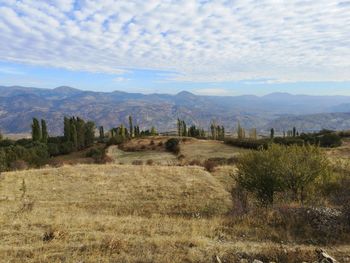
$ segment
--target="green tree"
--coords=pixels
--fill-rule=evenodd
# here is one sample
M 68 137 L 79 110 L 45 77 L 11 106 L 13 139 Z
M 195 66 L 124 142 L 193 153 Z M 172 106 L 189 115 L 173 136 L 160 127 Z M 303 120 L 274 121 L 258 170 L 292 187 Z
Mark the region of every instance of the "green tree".
M 105 136 L 104 132 L 104 128 L 105 127 L 101 126 L 99 128 L 99 137 L 102 141 L 103 140 Z
M 293 127 L 292 136 L 295 137 L 296 137 L 296 127 Z
M 39 119 L 33 118 L 32 127 L 31 125 L 32 129 L 32 140 L 35 141 L 40 141 L 41 139 L 41 131 L 40 124 L 38 120 Z
M 41 119 L 41 132 L 42 136 L 41 141 L 45 144 L 47 144 L 48 138 L 48 134 L 46 122 L 44 119 Z
M 75 150 L 79 149 L 78 148 L 78 138 L 77 131 L 75 123 L 71 123 L 70 132 L 71 130 L 71 141 L 73 144 L 74 151 Z
M 64 137 L 66 142 L 71 141 L 71 122 L 69 118 L 65 117 L 64 118 Z
M 283 178 L 281 175 L 280 170 L 283 160 L 280 154 L 280 147 L 272 144 L 267 150 L 251 151 L 239 158 L 237 165 L 238 170 L 237 183 L 243 188 L 254 193 L 260 202 L 265 206 L 272 204 L 274 200 L 274 196 L 276 192 L 283 190 Z
M 83 147 L 88 147 L 92 145 L 93 145 L 95 136 L 95 123 L 91 121 L 89 121 L 85 123 L 84 128 L 85 131 L 84 136 L 84 143 Z
M 274 128 L 271 128 L 270 133 L 270 138 L 273 139 L 274 137 Z
M 153 136 L 157 135 L 157 132 L 155 127 L 153 126 L 152 125 L 151 132 L 152 137 Z

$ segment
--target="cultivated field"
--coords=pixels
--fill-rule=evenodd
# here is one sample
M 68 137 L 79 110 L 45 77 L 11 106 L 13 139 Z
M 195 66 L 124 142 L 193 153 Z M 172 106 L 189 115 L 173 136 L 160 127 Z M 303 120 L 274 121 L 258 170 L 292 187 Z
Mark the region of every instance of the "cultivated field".
M 0 182 L 0 262 L 217 262 L 217 256 L 224 262 L 239 262 L 239 258 L 274 260 L 278 262 L 298 262 L 314 259 L 314 246 L 290 242 L 285 235 L 285 243 L 281 243 L 277 233 L 266 225 L 266 218 L 256 222 L 249 219 L 232 219 L 232 200 L 229 191 L 233 183 L 232 174 L 235 168 L 228 166 L 217 168 L 212 175 L 199 167 L 109 165 L 81 165 L 3 173 Z M 343 260 L 350 251 L 350 246 L 339 245 L 335 247 L 328 247 L 328 251 Z

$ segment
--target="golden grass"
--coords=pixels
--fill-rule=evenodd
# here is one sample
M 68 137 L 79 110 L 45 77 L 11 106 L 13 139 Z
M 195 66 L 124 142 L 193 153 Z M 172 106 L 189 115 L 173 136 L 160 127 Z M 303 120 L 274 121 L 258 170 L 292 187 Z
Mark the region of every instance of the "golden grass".
M 184 155 L 186 159 L 190 161 L 195 159 L 200 161 L 204 161 L 210 158 L 229 158 L 234 157 L 243 152 L 246 152 L 247 150 L 240 148 L 227 145 L 220 141 L 206 140 L 201 140 L 193 139 L 180 144 L 180 153 Z
M 170 137 L 149 137 L 145 138 L 140 138 L 131 140 L 124 145 L 125 151 L 120 149 L 116 146 L 109 147 L 106 154 L 111 157 L 114 162 L 120 164 L 131 164 L 135 161 L 141 161 L 145 163 L 149 160 L 153 160 L 154 163 L 160 165 L 170 165 L 187 164 L 194 160 L 198 161 L 202 163 L 209 158 L 232 158 L 247 150 L 223 144 L 223 142 L 210 140 L 200 140 L 193 138 L 186 138 L 186 141 L 180 143 L 180 151 L 179 155 L 185 155 L 181 161 L 177 159 L 176 155 L 166 151 L 165 150 L 164 146 L 158 146 L 159 142 L 165 143 Z M 127 151 L 128 148 L 138 149 L 136 151 Z M 150 145 L 151 141 L 153 141 L 155 145 Z
M 249 222 L 237 223 L 226 213 L 232 208 L 231 196 L 227 190 L 232 178 L 226 175 L 234 170 L 230 167 L 218 167 L 212 175 L 199 167 L 174 167 L 115 165 L 82 165 L 4 173 L 0 177 L 0 262 L 192 262 L 215 262 L 215 255 L 219 256 L 223 262 L 237 262 L 240 256 L 251 259 L 257 256 L 269 255 L 269 259 L 277 261 L 287 257 L 308 260 L 314 257 L 314 246 L 296 245 L 283 245 L 262 239 L 262 234 L 270 235 L 263 225 L 249 228 Z M 350 251 L 348 245 L 328 249 L 331 254 L 339 257 L 344 256 Z M 288 259 L 283 262 L 302 262 Z M 23 186 L 23 179 L 25 183 L 25 192 Z

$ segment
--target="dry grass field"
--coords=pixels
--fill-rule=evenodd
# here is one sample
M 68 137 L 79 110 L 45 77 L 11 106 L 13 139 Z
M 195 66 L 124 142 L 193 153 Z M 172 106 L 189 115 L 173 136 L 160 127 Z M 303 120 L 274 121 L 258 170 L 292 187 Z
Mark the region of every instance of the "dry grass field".
M 178 160 L 177 156 L 164 150 L 164 143 L 171 137 L 153 137 L 148 138 L 134 139 L 126 143 L 121 149 L 116 146 L 111 146 L 107 151 L 108 156 L 110 156 L 115 163 L 122 164 L 131 164 L 136 161 L 139 161 L 143 163 L 147 163 L 147 161 L 152 160 L 154 164 L 163 165 L 168 165 L 187 164 L 195 161 L 203 163 L 206 160 L 210 158 L 226 158 L 228 159 L 234 157 L 247 150 L 236 147 L 229 146 L 220 141 L 206 140 L 200 140 L 193 138 L 187 138 L 180 143 L 180 155 L 184 158 Z
M 81 165 L 3 173 L 0 177 L 0 262 L 217 262 L 216 255 L 224 262 L 238 262 L 241 257 L 251 260 L 257 258 L 281 262 L 299 262 L 314 258 L 314 246 L 291 242 L 284 244 L 275 240 L 277 235 L 261 222 L 257 224 L 248 220 L 233 220 L 231 215 L 232 203 L 229 185 L 233 183 L 230 173 L 234 172 L 234 168 L 228 166 L 218 167 L 212 175 L 200 167 L 109 165 Z M 350 251 L 350 246 L 339 245 L 335 247 L 328 247 L 328 251 L 343 260 Z

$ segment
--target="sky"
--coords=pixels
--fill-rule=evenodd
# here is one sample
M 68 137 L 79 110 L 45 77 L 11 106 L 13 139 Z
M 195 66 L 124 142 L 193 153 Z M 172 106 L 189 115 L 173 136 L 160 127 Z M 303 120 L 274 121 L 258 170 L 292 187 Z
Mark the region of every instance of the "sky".
M 0 0 L 0 85 L 8 86 L 17 85 L 44 88 L 52 88 L 65 85 L 85 90 L 106 91 L 120 90 L 131 92 L 154 93 L 175 93 L 184 90 L 203 95 L 218 95 L 222 96 L 248 94 L 262 95 L 274 92 L 288 92 L 294 94 L 350 95 L 350 1 L 346 0 L 189 0 L 75 0 Z

